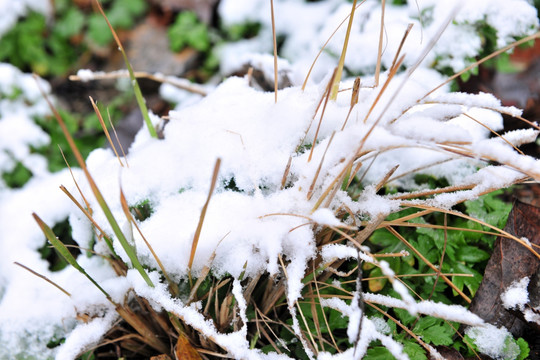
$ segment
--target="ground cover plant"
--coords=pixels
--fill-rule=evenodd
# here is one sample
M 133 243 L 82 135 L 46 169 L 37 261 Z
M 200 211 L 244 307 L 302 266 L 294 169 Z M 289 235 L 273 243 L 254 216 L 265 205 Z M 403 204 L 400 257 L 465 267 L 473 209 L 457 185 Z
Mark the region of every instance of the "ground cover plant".
M 451 81 L 472 71 L 496 48 L 502 52 L 537 38 L 538 21 L 535 9 L 526 1 L 470 3 L 460 12 L 454 2 L 387 3 L 377 2 L 222 1 L 218 7 L 223 27 L 242 34 L 218 45 L 221 82 L 201 88 L 180 81 L 182 90 L 163 85 L 162 93 L 179 101 L 166 120 L 148 113 L 129 65 L 136 96 L 146 121 L 128 150 L 114 144 L 81 155 L 84 142 L 74 140 L 69 117 L 56 111 L 48 84 L 5 64 L 1 69 L 12 82 L 3 82 L 1 117 L 0 249 L 4 259 L 0 264 L 0 356 L 5 358 L 112 359 L 122 358 L 347 359 L 414 359 L 443 358 L 447 352 L 504 359 L 528 358 L 528 342 L 486 322 L 466 309 L 477 290 L 496 235 L 511 239 L 538 256 L 537 249 L 526 239 L 502 231 L 511 206 L 500 199 L 501 189 L 540 176 L 540 161 L 521 152 L 520 145 L 537 141 L 539 125 L 525 121 L 529 128 L 504 133 L 502 114 L 521 119 L 521 110 L 504 105 L 492 95 L 451 92 Z M 69 168 L 50 173 L 42 148 L 52 140 L 52 125 L 42 126 L 32 118 L 49 114 L 66 140 L 62 152 L 70 155 Z M 179 16 L 169 34 L 173 39 L 189 25 L 205 38 L 209 35 L 192 15 Z M 301 11 L 312 14 L 301 29 L 286 18 Z M 104 75 L 80 70 L 79 78 L 87 81 Z M 107 123 L 106 110 L 95 105 L 98 122 Z M 175 46 L 206 46 L 188 37 Z M 245 76 L 223 77 L 246 66 Z M 274 50 L 289 60 L 272 57 Z M 332 40 L 316 55 L 337 28 Z

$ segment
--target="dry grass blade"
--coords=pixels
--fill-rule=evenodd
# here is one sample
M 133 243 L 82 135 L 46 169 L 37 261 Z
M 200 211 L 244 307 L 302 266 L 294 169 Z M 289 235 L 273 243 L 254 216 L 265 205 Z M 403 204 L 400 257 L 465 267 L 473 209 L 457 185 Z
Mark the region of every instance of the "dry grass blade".
M 186 79 L 162 75 L 164 74 L 156 73 L 152 74 L 144 71 L 134 71 L 133 75 L 137 78 L 143 78 L 152 80 L 156 82 L 169 84 L 181 89 L 203 96 L 207 96 L 207 92 L 204 90 L 203 86 L 193 83 Z M 124 71 L 120 70 L 108 73 L 104 72 L 94 72 L 92 75 L 92 80 L 114 79 L 121 78 L 129 78 L 130 76 L 129 71 Z M 69 81 L 86 81 L 86 79 L 76 75 L 69 75 Z
M 197 227 L 194 236 L 191 249 L 188 265 L 190 279 L 191 277 L 191 270 L 193 263 L 197 247 L 205 217 L 208 206 L 216 185 L 220 166 L 221 162 L 221 158 L 218 158 L 215 164 L 210 187 L 207 199 L 201 211 L 201 213 Z
M 420 102 L 426 98 L 437 90 L 459 77 L 463 74 L 485 62 L 513 48 L 526 43 L 530 41 L 534 40 L 540 37 L 540 32 L 535 33 L 535 34 L 528 36 L 500 49 L 481 59 L 477 61 L 460 71 L 451 76 L 441 84 L 434 88 L 421 98 L 418 102 Z
M 78 148 L 63 119 L 54 106 L 45 92 L 44 92 L 36 78 L 36 82 L 41 93 L 45 99 L 62 130 L 63 134 L 72 150 L 79 165 L 83 171 L 93 193 L 97 201 L 104 213 L 116 236 L 126 253 L 130 259 L 133 266 L 140 274 L 149 286 L 155 287 L 145 271 L 138 258 L 133 247 L 128 242 L 106 201 L 89 171 L 83 158 Z
M 112 129 L 116 139 L 118 145 L 123 155 L 123 158 L 126 163 L 126 167 L 130 168 L 129 167 L 128 158 L 127 160 L 126 154 L 118 136 L 118 134 L 115 128 L 110 115 L 109 108 L 107 108 L 107 112 L 109 123 Z
M 216 251 L 214 250 L 208 261 L 206 266 L 204 266 L 196 282 L 192 288 L 191 289 L 189 297 L 187 303 L 190 303 L 194 301 L 197 294 L 197 291 L 200 286 L 206 278 L 211 270 L 210 267 L 216 255 Z M 222 241 L 231 233 L 229 232 L 217 243 L 219 244 L 215 247 L 217 248 Z
M 100 232 L 103 238 L 107 244 L 110 250 L 114 253 L 114 249 L 112 244 L 112 240 L 110 238 L 104 231 L 97 223 L 93 218 L 89 211 L 88 211 L 84 208 L 82 206 L 69 191 L 69 190 L 62 185 L 61 184 L 60 188 L 70 199 L 83 213 L 89 220 L 95 228 L 96 229 Z
M 310 282 L 309 287 L 311 296 L 309 301 L 310 305 L 311 312 L 315 330 L 316 332 L 317 338 L 321 351 L 325 351 L 324 343 L 321 330 L 319 319 L 319 315 L 317 309 L 317 305 L 315 302 L 315 296 L 313 296 L 313 287 L 311 283 Z
M 342 51 L 336 73 L 335 77 L 333 80 L 330 92 L 330 100 L 337 100 L 337 95 L 339 91 L 339 85 L 341 81 L 342 74 L 349 40 L 355 13 L 357 0 L 354 0 L 349 18 L 349 20 L 345 38 Z
M 397 319 L 393 317 L 386 312 L 382 309 L 372 303 L 373 302 L 366 301 L 366 304 L 378 311 L 386 317 L 392 321 L 406 332 L 412 337 L 423 347 L 424 347 L 430 354 L 433 349 L 433 348 L 422 341 L 420 337 L 419 337 L 412 331 L 405 326 Z
M 341 131 L 343 131 L 346 125 L 354 107 L 358 102 L 359 98 L 359 91 L 361 84 L 361 79 L 360 77 L 356 77 L 354 82 L 353 85 L 351 98 L 351 102 L 349 110 L 345 120 L 342 126 Z
M 275 22 L 274 1 L 270 0 L 271 10 L 271 15 L 272 31 L 273 41 L 274 63 L 274 87 L 275 99 L 275 103 L 277 103 L 278 97 L 278 61 L 277 44 L 276 31 Z
M 143 234 L 138 225 L 137 222 L 131 213 L 126 199 L 122 187 L 120 190 L 120 201 L 122 209 L 124 213 L 130 224 L 134 225 L 142 239 L 156 261 L 162 273 L 169 285 L 169 288 L 172 294 L 177 297 L 179 296 L 179 292 L 178 287 L 175 282 L 171 280 L 163 264 L 151 245 Z
M 18 262 L 14 262 L 14 264 L 28 271 L 34 275 L 44 280 L 50 284 L 54 286 L 65 294 L 69 297 L 71 297 L 71 294 L 66 290 L 56 283 L 45 276 L 37 272 L 22 264 Z
M 285 187 L 292 162 L 292 156 L 289 156 L 289 158 L 286 166 L 284 172 L 281 183 L 281 189 L 282 191 Z
M 314 149 L 316 144 L 321 125 L 323 120 L 327 104 L 330 96 L 330 92 L 333 81 L 334 82 L 337 75 L 337 70 L 334 70 L 334 71 L 331 78 L 329 83 L 328 84 L 324 98 L 324 103 L 319 122 L 315 133 L 314 138 L 308 159 L 308 162 L 310 162 L 312 158 Z M 307 136 L 307 131 L 306 134 Z
M 444 193 L 448 193 L 466 190 L 470 190 L 474 188 L 477 184 L 469 184 L 465 185 L 451 186 L 430 190 L 424 190 L 403 194 L 389 195 L 389 198 L 395 200 L 402 200 L 430 196 Z
M 385 226 L 385 230 L 386 229 L 395 236 L 401 241 L 425 263 L 435 272 L 439 272 L 439 269 L 434 265 L 422 254 L 413 246 L 400 234 L 394 229 L 390 226 Z M 449 278 L 441 274 L 441 276 L 446 283 L 463 298 L 466 302 L 471 303 L 471 299 L 465 294 L 454 284 L 452 282 Z
M 58 146 L 58 147 L 65 163 L 66 163 L 66 165 L 69 170 L 71 176 L 78 191 L 85 204 L 89 214 L 92 215 L 93 211 L 90 205 L 79 186 L 79 185 L 73 173 L 72 169 L 67 160 L 64 153 L 59 145 Z
M 161 353 L 169 353 L 170 351 L 169 346 L 162 342 L 156 335 L 152 328 L 148 325 L 144 319 L 139 316 L 130 309 L 121 305 L 117 305 L 116 310 L 120 316 L 140 334 L 143 338 L 145 343 Z
M 466 113 L 463 114 L 463 115 L 479 124 L 480 125 L 487 129 L 493 134 L 501 139 L 516 150 L 516 151 L 522 155 L 524 155 L 524 153 L 510 142 L 504 137 L 495 131 L 490 127 L 484 124 L 478 120 L 471 116 Z
M 346 20 L 350 18 L 350 14 L 348 14 L 341 22 L 332 33 L 323 45 L 312 63 L 304 81 L 302 86 L 302 90 L 304 90 L 307 85 L 308 80 L 313 69 L 318 59 L 330 41 L 345 22 Z M 367 1 L 368 0 L 362 0 L 356 7 L 356 9 Z
M 404 60 L 404 56 L 401 56 L 395 65 L 395 66 L 391 68 L 388 77 L 383 86 L 377 95 L 365 117 L 363 121 L 365 124 L 367 120 L 384 93 L 393 78 L 396 74 Z M 382 116 L 378 119 L 370 130 L 374 128 Z
M 341 352 L 333 335 L 333 333 L 332 329 L 329 324 L 328 319 L 324 311 L 322 311 L 322 316 L 324 321 L 334 348 L 337 352 Z M 312 267 L 313 273 L 313 282 L 315 286 L 317 298 L 319 302 L 320 305 L 321 303 L 321 295 L 319 285 L 319 281 L 317 281 L 316 271 L 315 268 L 314 263 L 312 263 L 313 269 Z
M 91 96 L 89 96 L 90 101 L 95 112 L 99 120 L 101 126 L 111 147 L 113 150 L 121 166 L 124 167 L 124 165 L 121 159 L 111 138 L 109 132 L 101 114 L 101 113 L 95 102 Z
M 317 354 L 318 352 L 316 343 L 310 330 L 310 328 L 307 322 L 304 314 L 297 300 L 295 300 L 293 305 L 297 308 L 308 334 L 310 342 L 307 341 L 303 332 L 298 333 L 295 329 L 294 333 L 299 339 L 306 349 L 310 349 L 313 353 Z M 289 278 L 287 270 L 281 254 L 279 253 L 278 258 L 284 273 L 285 277 L 289 282 Z M 294 316 L 293 319 L 294 322 Z M 290 302 L 289 305 L 290 307 Z
M 379 78 L 381 66 L 381 61 L 383 49 L 383 45 L 384 25 L 385 10 L 386 4 L 386 0 L 382 0 L 381 3 L 381 21 L 380 25 L 379 42 L 378 47 L 377 60 L 375 72 L 375 86 L 376 88 L 379 84 Z
M 487 223 L 483 221 L 464 214 L 457 211 L 441 209 L 426 205 L 418 204 L 412 204 L 402 203 L 403 206 L 411 207 L 415 207 L 429 210 L 442 212 L 476 222 L 480 224 L 498 232 L 497 236 L 503 236 L 509 239 L 511 239 L 519 243 L 533 253 L 533 255 L 540 259 L 540 254 L 532 248 L 532 246 L 527 242 L 505 231 Z M 490 190 L 489 193 L 494 190 Z
M 402 38 L 402 39 L 397 50 L 390 68 L 394 68 L 398 59 L 404 44 L 409 34 L 412 29 L 413 25 L 412 23 L 408 24 L 408 25 L 404 35 Z
M 307 199 L 310 200 L 313 194 L 314 188 L 319 175 L 327 152 L 331 144 L 335 134 L 335 130 L 331 136 L 329 140 L 326 148 L 324 152 L 318 167 L 314 176 L 314 178 L 309 188 L 307 195 Z

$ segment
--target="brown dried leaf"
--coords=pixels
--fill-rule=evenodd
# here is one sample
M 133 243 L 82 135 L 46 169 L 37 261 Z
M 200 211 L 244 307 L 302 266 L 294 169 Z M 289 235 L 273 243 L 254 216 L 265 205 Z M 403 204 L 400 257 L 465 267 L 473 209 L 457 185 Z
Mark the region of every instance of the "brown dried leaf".
M 507 238 L 497 237 L 493 253 L 486 268 L 483 280 L 469 309 L 478 315 L 486 321 L 498 327 L 505 326 L 515 336 L 520 336 L 531 330 L 529 325 L 515 313 L 505 309 L 501 300 L 501 295 L 514 281 L 518 281 L 524 277 L 532 277 L 540 268 L 540 260 L 527 249 L 515 241 Z M 540 208 L 517 201 L 515 201 L 514 206 L 509 216 L 505 231 L 519 238 L 526 237 L 532 245 L 540 245 Z
M 176 360 L 202 360 L 200 355 L 190 343 L 189 340 L 185 334 L 180 333 L 178 339 L 175 349 L 175 353 Z
M 169 355 L 164 354 L 162 354 L 157 356 L 153 356 L 149 359 L 152 360 L 172 360 Z

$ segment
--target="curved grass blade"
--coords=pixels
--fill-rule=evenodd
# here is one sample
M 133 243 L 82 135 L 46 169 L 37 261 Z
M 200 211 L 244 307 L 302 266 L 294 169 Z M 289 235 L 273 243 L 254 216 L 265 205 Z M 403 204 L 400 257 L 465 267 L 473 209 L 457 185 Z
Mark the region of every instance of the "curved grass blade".
M 80 272 L 85 276 L 105 295 L 108 300 L 112 302 L 112 300 L 110 296 L 93 278 L 81 267 L 65 245 L 58 239 L 51 228 L 34 212 L 32 215 L 47 238 L 52 245 L 65 260 L 72 266 Z
M 136 78 L 134 72 L 128 59 L 122 44 L 119 39 L 114 29 L 108 19 L 99 1 L 95 0 L 95 3 L 98 9 L 104 18 L 115 40 L 122 55 L 130 76 L 131 81 L 134 91 L 137 102 L 143 117 L 150 133 L 153 138 L 158 138 L 156 130 L 151 122 L 146 104 Z
M 106 201 L 90 173 L 82 156 L 72 136 L 68 130 L 64 121 L 52 103 L 47 95 L 36 81 L 40 91 L 47 102 L 61 128 L 65 138 L 74 154 L 79 165 L 83 171 L 98 203 L 99 204 L 116 236 L 130 260 L 133 267 L 138 271 L 149 286 L 154 287 L 154 285 L 138 259 L 134 248 L 128 242 Z
M 22 264 L 18 262 L 14 262 L 14 264 L 26 270 L 36 276 L 44 280 L 54 286 L 65 294 L 69 297 L 71 297 L 71 294 L 66 290 L 56 283 L 47 277 L 41 274 Z

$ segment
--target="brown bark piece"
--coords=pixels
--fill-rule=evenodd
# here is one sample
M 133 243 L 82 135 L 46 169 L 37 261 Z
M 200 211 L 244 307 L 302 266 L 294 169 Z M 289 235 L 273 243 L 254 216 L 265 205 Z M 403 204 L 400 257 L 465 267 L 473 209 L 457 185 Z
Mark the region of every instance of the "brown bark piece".
M 515 336 L 519 337 L 532 330 L 529 324 L 518 317 L 516 313 L 505 309 L 501 300 L 501 295 L 514 281 L 518 281 L 524 277 L 530 278 L 538 272 L 540 265 L 540 260 L 530 251 L 514 240 L 498 237 L 496 241 L 493 253 L 486 268 L 483 280 L 470 306 L 470 310 L 488 322 L 498 327 L 504 326 Z M 509 216 L 505 231 L 519 238 L 526 237 L 533 245 L 540 245 L 540 208 L 517 201 L 515 201 L 514 206 Z

